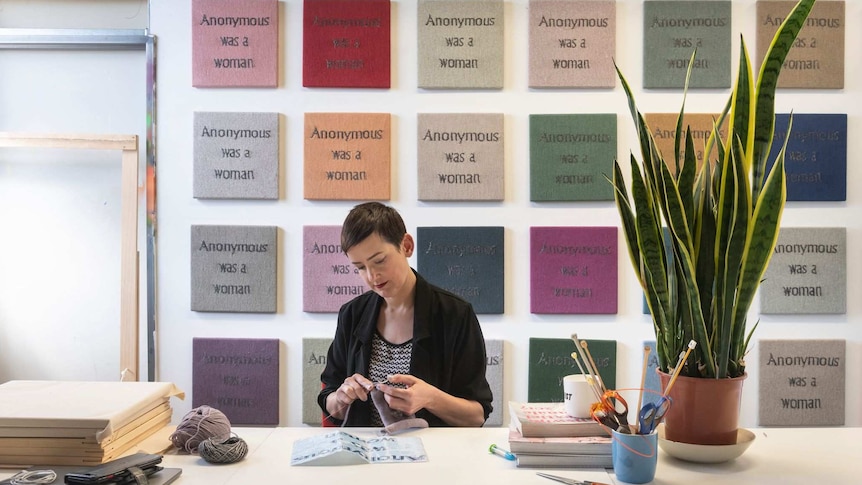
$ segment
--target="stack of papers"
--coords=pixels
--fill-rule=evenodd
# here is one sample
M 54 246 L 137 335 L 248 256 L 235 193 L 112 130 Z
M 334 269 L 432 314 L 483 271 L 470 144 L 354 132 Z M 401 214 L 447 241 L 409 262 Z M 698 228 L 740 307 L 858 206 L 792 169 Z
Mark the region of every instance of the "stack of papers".
M 611 447 L 612 440 L 608 431 L 591 419 L 568 417 L 563 403 L 528 403 L 509 401 L 511 421 L 509 440 L 509 450 L 516 455 L 518 467 L 610 468 L 613 466 Z
M 602 427 L 602 425 L 590 418 L 579 418 L 567 416 L 564 403 L 533 403 L 509 401 L 509 407 L 512 426 L 524 437 L 565 437 L 588 436 L 609 436 L 609 432 Z
M 611 447 L 612 438 L 608 436 L 556 437 L 537 438 L 533 437 L 524 437 L 515 429 L 509 429 L 509 450 L 516 455 L 517 467 L 554 467 L 577 468 L 612 468 L 613 464 Z
M 170 400 L 172 396 L 183 398 L 184 394 L 171 383 L 145 382 L 36 381 L 11 381 L 0 385 L 0 465 L 24 466 L 29 465 L 95 465 L 118 458 L 155 433 L 169 425 L 172 415 Z

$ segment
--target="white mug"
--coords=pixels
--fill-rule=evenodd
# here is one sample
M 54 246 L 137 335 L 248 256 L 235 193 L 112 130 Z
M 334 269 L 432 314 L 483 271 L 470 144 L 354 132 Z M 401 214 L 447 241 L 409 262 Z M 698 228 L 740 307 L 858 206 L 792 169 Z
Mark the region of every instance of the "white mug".
M 580 374 L 566 375 L 563 379 L 564 400 L 566 413 L 571 417 L 586 418 L 590 418 L 590 408 L 595 400 L 590 387 L 584 375 Z

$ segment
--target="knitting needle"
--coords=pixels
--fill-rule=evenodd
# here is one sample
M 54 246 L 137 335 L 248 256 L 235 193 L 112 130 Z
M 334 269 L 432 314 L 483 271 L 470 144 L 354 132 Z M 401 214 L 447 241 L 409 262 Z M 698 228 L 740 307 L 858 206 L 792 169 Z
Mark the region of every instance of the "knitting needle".
M 580 341 L 577 336 L 578 335 L 573 333 L 571 337 L 580 356 L 585 368 L 589 371 L 589 375 L 595 379 L 593 383 L 596 387 L 596 391 L 598 395 L 600 401 L 602 395 L 604 391 L 598 378 L 594 370 L 590 368 L 589 363 L 586 357 Z
M 602 402 L 602 396 L 595 380 L 592 375 L 584 371 L 584 368 L 581 364 L 576 352 L 572 352 L 571 356 L 575 361 L 582 374 L 585 378 L 596 399 L 595 403 L 591 408 L 591 414 L 599 423 L 603 424 L 605 423 L 600 416 L 607 416 L 607 414 L 600 406 L 594 410 L 596 414 L 593 414 L 593 407 Z
M 627 423 L 627 419 L 628 407 L 624 403 L 622 411 L 615 408 L 618 402 L 619 402 L 616 397 L 610 399 L 606 402 L 604 398 L 609 393 L 597 371 L 597 366 L 590 352 L 586 341 L 581 341 L 581 346 L 589 359 L 589 363 L 593 370 L 600 384 L 603 391 L 603 397 L 602 402 L 609 405 L 608 409 L 612 414 L 608 414 L 617 424 L 616 431 L 623 432 L 630 434 L 633 433 Z
M 572 352 L 571 356 L 576 363 L 582 375 L 584 375 L 585 379 L 593 392 L 598 401 L 602 400 L 601 399 L 601 395 L 596 387 L 596 384 L 592 376 L 586 372 L 581 364 L 576 352 Z
M 642 409 L 643 394 L 644 392 L 646 375 L 650 350 L 650 347 L 644 345 L 644 351 L 642 372 L 642 376 L 639 389 L 639 396 L 637 408 L 638 410 Z
M 681 358 L 677 366 L 674 370 L 674 373 L 665 389 L 663 394 L 666 396 L 669 394 L 671 388 L 675 382 L 679 375 L 684 364 L 690 353 L 696 346 L 696 342 L 692 340 L 688 343 L 688 347 Z
M 587 374 L 584 370 L 583 366 L 581 365 L 580 361 L 576 352 L 572 352 L 571 356 L 576 363 L 582 375 L 584 375 L 585 379 L 593 392 L 597 402 L 601 400 L 601 395 L 596 387 L 595 383 L 591 375 Z
M 593 372 L 598 380 L 603 393 L 608 391 L 607 389 L 598 373 L 597 367 L 589 350 L 587 342 L 581 340 L 581 345 L 589 359 L 590 366 L 592 367 Z
M 591 367 L 588 358 L 588 354 L 584 350 L 583 342 L 579 340 L 575 334 L 573 334 L 572 338 L 578 351 L 584 366 L 588 372 L 594 379 L 596 383 L 601 395 L 604 391 L 602 384 L 595 368 Z

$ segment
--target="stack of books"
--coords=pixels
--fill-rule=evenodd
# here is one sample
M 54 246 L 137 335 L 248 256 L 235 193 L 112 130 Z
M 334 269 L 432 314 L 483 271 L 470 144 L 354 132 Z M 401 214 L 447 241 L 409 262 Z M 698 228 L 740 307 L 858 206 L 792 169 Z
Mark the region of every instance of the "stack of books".
M 13 466 L 40 465 L 62 466 L 69 465 L 97 465 L 122 456 L 156 433 L 167 429 L 172 417 L 171 396 L 183 398 L 183 394 L 172 383 L 146 382 L 16 381 L 10 381 L 0 385 L 0 464 Z
M 518 467 L 613 468 L 611 449 L 612 439 L 607 431 L 598 423 L 591 419 L 570 417 L 565 413 L 564 403 L 524 403 L 511 401 L 509 405 L 511 424 L 509 434 L 509 449 L 516 457 Z

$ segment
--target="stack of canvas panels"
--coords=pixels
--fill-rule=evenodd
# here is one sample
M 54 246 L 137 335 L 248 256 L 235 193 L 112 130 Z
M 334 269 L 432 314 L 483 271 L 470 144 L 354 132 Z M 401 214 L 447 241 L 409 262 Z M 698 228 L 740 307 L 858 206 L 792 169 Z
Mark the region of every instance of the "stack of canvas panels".
M 169 424 L 172 417 L 171 396 L 183 398 L 184 394 L 171 383 L 149 382 L 33 381 L 10 381 L 0 385 L 0 465 L 22 466 L 27 465 L 95 465 L 117 458 Z

